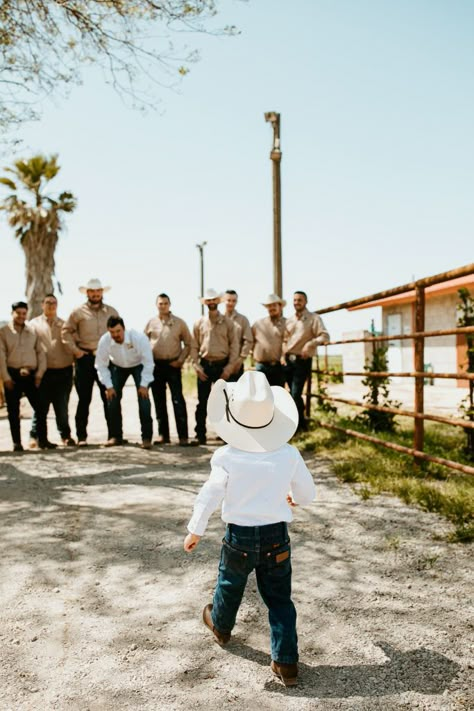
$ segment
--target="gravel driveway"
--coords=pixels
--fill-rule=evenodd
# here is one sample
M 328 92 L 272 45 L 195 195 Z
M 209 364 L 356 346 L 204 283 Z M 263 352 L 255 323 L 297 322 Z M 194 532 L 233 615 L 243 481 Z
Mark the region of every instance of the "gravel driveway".
M 327 462 L 317 458 L 307 460 L 318 487 L 318 500 L 308 508 L 296 510 L 291 532 L 293 546 L 294 598 L 298 610 L 301 680 L 296 689 L 285 689 L 271 678 L 266 612 L 251 577 L 231 643 L 224 650 L 217 646 L 200 620 L 202 608 L 212 597 L 223 525 L 217 513 L 195 554 L 185 555 L 181 546 L 195 493 L 206 478 L 212 446 L 185 450 L 169 445 L 146 452 L 133 445 L 111 450 L 93 446 L 86 449 L 0 454 L 1 617 L 0 632 L 0 711 L 64 709 L 68 711 L 193 709 L 360 710 L 422 709 L 447 711 L 474 708 L 473 681 L 472 546 L 446 543 L 443 537 L 450 528 L 442 519 L 383 496 L 364 501 L 334 477 Z M 2 420 L 0 440 L 8 443 L 6 421 Z

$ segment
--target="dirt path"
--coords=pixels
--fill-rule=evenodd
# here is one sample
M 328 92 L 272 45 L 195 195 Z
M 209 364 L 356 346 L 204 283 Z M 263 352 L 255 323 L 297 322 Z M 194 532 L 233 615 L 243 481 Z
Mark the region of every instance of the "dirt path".
M 207 476 L 211 447 L 185 450 L 170 445 L 148 452 L 132 446 L 112 450 L 94 447 L 83 450 L 0 454 L 1 617 L 0 632 L 0 709 L 90 711 L 194 709 L 361 710 L 421 709 L 450 711 L 474 708 L 473 683 L 472 548 L 437 540 L 448 528 L 438 517 L 407 507 L 391 498 L 375 497 L 365 502 L 335 479 L 325 461 L 308 460 L 318 486 L 318 502 L 306 509 L 298 509 L 291 530 L 294 566 L 294 598 L 298 609 L 302 683 L 294 690 L 285 690 L 270 676 L 266 614 L 251 578 L 232 641 L 225 650 L 218 647 L 200 621 L 202 606 L 211 599 L 223 526 L 216 513 L 205 538 L 193 556 L 182 552 L 182 541 L 196 491 Z M 6 423 L 1 421 L 0 436 L 7 442 Z

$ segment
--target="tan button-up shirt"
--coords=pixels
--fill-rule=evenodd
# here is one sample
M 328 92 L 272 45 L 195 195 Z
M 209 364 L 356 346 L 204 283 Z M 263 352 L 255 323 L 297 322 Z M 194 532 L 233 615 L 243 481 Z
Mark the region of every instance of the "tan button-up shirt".
M 282 354 L 282 347 L 286 321 L 285 317 L 281 316 L 274 320 L 267 316 L 257 321 L 253 324 L 252 329 L 254 339 L 253 350 L 253 357 L 256 362 L 273 363 L 280 362 Z
M 191 347 L 191 358 L 194 365 L 198 365 L 201 358 L 211 361 L 218 361 L 228 359 L 229 366 L 235 366 L 239 355 L 239 342 L 237 332 L 232 321 L 222 314 L 219 314 L 217 320 L 213 323 L 208 317 L 204 316 L 197 320 L 194 325 Z
M 329 334 L 321 318 L 318 314 L 310 312 L 308 309 L 304 309 L 299 319 L 295 314 L 286 320 L 286 326 L 283 349 L 285 354 L 301 355 L 303 347 L 307 344 L 308 355 L 313 356 L 316 350 L 316 346 L 326 344 L 330 339 Z
M 61 339 L 61 332 L 65 321 L 57 316 L 50 324 L 44 313 L 41 315 L 31 320 L 29 324 L 36 332 L 43 347 L 46 353 L 48 369 L 59 369 L 71 366 L 73 362 L 73 356 L 63 343 Z
M 27 324 L 17 331 L 16 331 L 12 321 L 0 329 L 0 376 L 2 380 L 7 381 L 11 379 L 8 371 L 8 367 L 17 369 L 26 368 L 36 372 L 36 377 L 42 377 L 46 369 L 46 354 L 34 329 Z
M 88 301 L 72 312 L 69 318 L 62 328 L 62 343 L 75 355 L 79 355 L 82 350 L 86 351 L 95 352 L 100 338 L 107 330 L 107 321 L 110 316 L 118 316 L 118 312 L 111 306 L 103 304 L 97 308 L 91 307 Z
M 144 331 L 149 339 L 153 354 L 154 360 L 164 360 L 177 361 L 181 367 L 189 354 L 191 345 L 191 335 L 187 325 L 184 320 L 176 316 L 170 312 L 168 319 L 162 319 L 158 316 L 150 319 L 145 327 Z
M 232 315 L 227 317 L 231 319 L 236 327 L 240 348 L 240 352 L 239 357 L 243 363 L 251 350 L 253 343 L 253 336 L 249 321 L 245 316 L 236 311 L 234 311 Z

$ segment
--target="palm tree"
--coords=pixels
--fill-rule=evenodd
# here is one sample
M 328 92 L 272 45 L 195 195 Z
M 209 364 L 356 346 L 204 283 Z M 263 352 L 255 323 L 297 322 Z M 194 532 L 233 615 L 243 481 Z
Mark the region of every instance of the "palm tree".
M 15 181 L 7 177 L 0 177 L 0 183 L 14 191 L 0 203 L 0 209 L 6 211 L 9 225 L 13 228 L 25 254 L 26 264 L 26 294 L 29 306 L 29 319 L 41 313 L 41 303 L 45 294 L 53 291 L 53 277 L 55 270 L 54 253 L 62 227 L 61 212 L 72 212 L 76 206 L 76 199 L 71 192 L 63 192 L 55 199 L 42 192 L 45 185 L 56 176 L 61 167 L 57 164 L 57 154 L 48 158 L 42 155 L 37 155 L 27 160 L 23 159 L 15 161 L 13 167 L 4 169 L 15 176 Z M 29 201 L 22 198 L 18 193 L 20 187 L 32 195 Z

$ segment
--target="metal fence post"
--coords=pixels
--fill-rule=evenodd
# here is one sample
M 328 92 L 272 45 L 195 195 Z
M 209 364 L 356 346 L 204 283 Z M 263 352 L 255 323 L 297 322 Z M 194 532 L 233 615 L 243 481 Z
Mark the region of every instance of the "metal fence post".
M 282 278 L 282 259 L 281 236 L 281 165 L 282 155 L 280 139 L 280 114 L 276 112 L 265 112 L 265 120 L 271 123 L 274 135 L 272 149 L 270 155 L 273 167 L 273 227 L 274 231 L 273 248 L 274 282 L 274 292 L 281 297 L 283 293 Z

